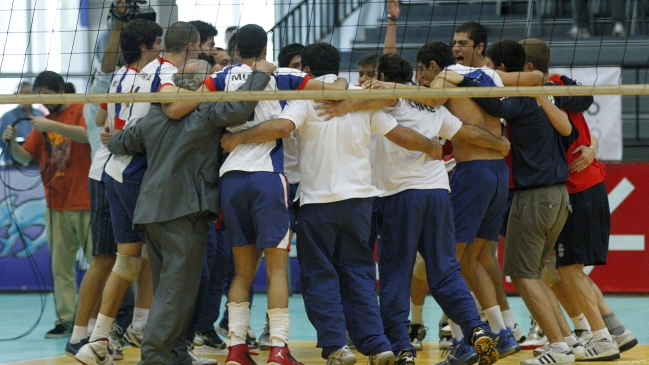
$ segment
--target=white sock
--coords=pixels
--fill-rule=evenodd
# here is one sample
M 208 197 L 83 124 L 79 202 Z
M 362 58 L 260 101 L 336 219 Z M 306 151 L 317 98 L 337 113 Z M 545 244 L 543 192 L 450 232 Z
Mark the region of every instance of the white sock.
M 90 318 L 88 322 L 87 329 L 87 337 L 90 337 L 94 329 L 96 322 L 96 318 Z
M 87 327 L 74 325 L 70 341 L 71 344 L 76 344 L 80 342 L 82 340 L 87 337 L 88 329 Z
M 249 302 L 238 303 L 230 302 L 227 305 L 229 314 L 228 335 L 231 341 L 230 346 L 234 346 L 242 344 L 245 344 L 247 334 L 249 325 L 250 313 Z
M 462 330 L 460 326 L 456 324 L 451 320 L 449 318 L 448 322 L 451 328 L 451 333 L 453 338 L 460 342 L 464 339 Z
M 576 317 L 571 317 L 574 327 L 575 330 L 591 330 L 591 328 L 588 321 L 583 313 L 582 313 Z
M 417 305 L 411 302 L 411 324 L 419 324 L 423 325 L 424 324 L 423 315 L 423 309 L 424 305 Z
M 290 325 L 290 317 L 288 308 L 275 308 L 267 311 L 269 326 L 269 334 L 271 346 L 276 347 L 285 347 L 288 341 Z
M 498 335 L 502 330 L 506 329 L 506 326 L 500 310 L 500 308 L 498 305 L 491 307 L 484 310 L 493 334 Z
M 569 348 L 567 343 L 565 342 L 558 342 L 550 344 L 551 348 L 558 352 L 565 352 L 570 351 L 570 348 Z
M 610 342 L 612 341 L 612 338 L 607 328 L 602 328 L 604 329 L 593 331 L 592 330 L 593 336 L 595 341 L 599 341 L 603 339 L 605 339 Z
M 564 337 L 564 339 L 568 346 L 574 346 L 578 341 L 575 335 L 574 334 L 566 337 Z
M 501 314 L 504 320 L 504 322 L 507 328 L 513 329 L 515 327 L 516 323 L 513 317 L 513 315 L 510 309 L 505 310 L 501 311 Z
M 135 307 L 133 313 L 133 318 L 131 323 L 134 331 L 139 332 L 143 331 L 145 325 L 147 321 L 149 313 L 149 309 L 143 308 Z
M 92 342 L 96 341 L 96 340 L 108 338 L 112 325 L 114 321 L 114 318 L 108 317 L 100 313 L 97 318 L 95 326 L 89 341 Z

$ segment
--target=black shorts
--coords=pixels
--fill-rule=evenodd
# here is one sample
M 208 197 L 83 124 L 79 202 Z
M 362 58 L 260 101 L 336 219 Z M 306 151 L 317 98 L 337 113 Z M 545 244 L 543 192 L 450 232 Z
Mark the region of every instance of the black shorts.
M 573 209 L 567 220 L 555 246 L 557 262 L 557 267 L 579 264 L 586 266 L 606 264 L 609 243 L 610 227 L 610 212 L 605 184 L 602 182 L 584 191 L 570 195 L 570 202 Z
M 89 189 L 91 204 L 91 228 L 93 244 L 93 255 L 105 254 L 112 255 L 116 255 L 117 247 L 113 233 L 113 229 L 111 223 L 110 208 L 106 196 L 106 190 L 104 182 L 89 178 Z

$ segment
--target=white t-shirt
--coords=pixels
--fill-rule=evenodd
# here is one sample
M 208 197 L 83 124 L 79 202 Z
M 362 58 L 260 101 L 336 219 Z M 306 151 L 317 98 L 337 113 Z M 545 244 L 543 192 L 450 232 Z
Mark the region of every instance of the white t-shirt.
M 298 184 L 300 180 L 298 160 L 297 141 L 297 136 L 293 133 L 287 138 L 282 139 L 283 144 L 284 156 L 284 172 L 290 184 Z
M 443 161 L 433 159 L 426 153 L 408 150 L 397 145 L 385 138 L 380 138 L 377 143 L 376 159 L 374 172 L 379 189 L 383 191 L 381 196 L 389 196 L 410 189 L 446 189 L 450 191 L 449 180 Z M 428 138 L 439 137 L 449 139 L 453 137 L 462 126 L 462 122 L 444 107 L 433 107 L 405 99 L 399 99 L 396 106 L 383 109 L 395 118 L 401 126 L 410 128 Z
M 135 80 L 140 70 L 124 66 L 114 73 L 109 85 L 108 93 L 131 93 Z M 126 103 L 102 103 L 99 107 L 107 111 L 110 131 L 120 130 L 124 128 L 129 111 Z M 102 144 L 95 154 L 90 167 L 89 178 L 100 181 L 104 170 L 104 166 L 110 155 L 107 147 Z M 94 123 L 92 120 L 88 123 Z
M 377 196 L 381 193 L 372 183 L 370 161 L 370 134 L 385 135 L 397 126 L 396 120 L 382 110 L 349 113 L 326 121 L 319 117 L 314 109 L 314 102 L 310 100 L 295 100 L 288 103 L 278 118 L 289 119 L 295 123 L 298 140 L 300 180 L 300 204 L 329 203 L 354 198 L 367 198 Z M 326 75 L 315 79 L 333 83 L 337 77 L 333 75 Z
M 262 171 L 284 173 L 284 159 L 283 142 L 281 138 L 276 140 L 263 143 L 251 143 L 238 145 L 227 157 L 220 170 L 220 176 L 229 171 Z M 242 64 L 229 66 L 207 78 L 204 84 L 212 91 L 235 91 L 244 84 L 253 71 L 248 65 Z M 275 72 L 264 90 L 270 92 L 280 90 L 298 90 L 304 87 L 309 78 L 305 73 L 291 68 L 278 68 Z M 275 100 L 273 101 L 259 101 L 253 113 L 247 123 L 234 127 L 229 127 L 228 131 L 235 132 L 247 129 L 271 119 L 275 119 L 285 105 L 284 101 Z
M 147 92 L 158 92 L 164 85 L 174 85 L 172 78 L 178 71 L 177 67 L 172 63 L 159 57 L 145 66 L 136 77 L 133 85 L 132 92 L 136 93 Z M 126 181 L 137 183 L 141 182 L 146 168 L 146 157 L 143 155 L 130 156 L 124 155 L 112 155 L 106 164 L 105 168 L 105 172 L 118 182 L 122 183 Z M 125 127 L 134 124 L 148 113 L 150 107 L 150 103 L 132 103 L 128 111 L 128 117 L 125 123 Z

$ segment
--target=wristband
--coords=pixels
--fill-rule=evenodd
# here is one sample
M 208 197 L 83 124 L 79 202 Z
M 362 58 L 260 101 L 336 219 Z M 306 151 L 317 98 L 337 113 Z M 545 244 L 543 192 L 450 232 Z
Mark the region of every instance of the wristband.
M 397 21 L 397 17 L 393 16 L 390 16 L 390 15 L 386 18 L 389 20 L 395 22 Z

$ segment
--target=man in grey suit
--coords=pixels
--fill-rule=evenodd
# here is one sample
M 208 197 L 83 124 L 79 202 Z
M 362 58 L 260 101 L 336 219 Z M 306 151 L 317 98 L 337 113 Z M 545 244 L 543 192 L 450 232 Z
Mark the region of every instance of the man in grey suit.
M 112 136 L 108 143 L 109 150 L 115 154 L 130 154 L 146 152 L 148 168 L 144 176 L 133 219 L 134 226 L 144 231 L 148 248 L 153 281 L 154 296 L 142 343 L 140 364 L 191 364 L 185 337 L 194 307 L 198 289 L 206 243 L 208 224 L 216 218 L 219 211 L 218 202 L 218 172 L 222 158 L 219 143 L 223 128 L 244 123 L 253 112 L 257 102 L 239 102 L 202 103 L 196 110 L 179 120 L 168 119 L 159 104 L 152 104 L 148 115 L 132 127 L 119 132 Z M 195 60 L 186 63 L 183 71 L 174 76 L 174 81 L 178 87 L 193 90 L 198 90 L 206 76 L 207 62 Z M 270 79 L 269 75 L 276 67 L 265 61 L 259 61 L 245 84 L 238 90 L 263 90 Z

